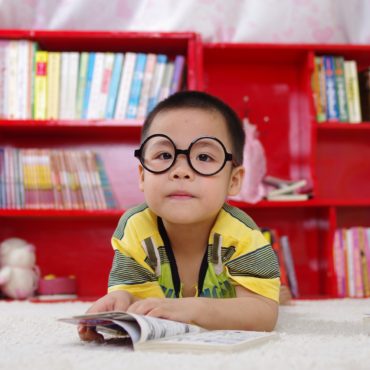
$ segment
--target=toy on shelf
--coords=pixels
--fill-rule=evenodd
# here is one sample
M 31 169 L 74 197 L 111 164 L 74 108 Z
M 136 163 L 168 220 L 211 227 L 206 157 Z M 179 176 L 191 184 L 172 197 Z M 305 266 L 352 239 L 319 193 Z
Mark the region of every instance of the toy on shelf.
M 38 290 L 38 294 L 37 298 L 41 300 L 66 299 L 77 298 L 76 291 L 76 279 L 74 275 L 68 276 L 64 276 L 60 277 L 50 274 L 40 279 Z
M 243 121 L 244 129 L 246 136 L 246 140 L 243 155 L 244 157 L 243 164 L 245 168 L 245 174 L 243 184 L 240 193 L 236 196 L 230 197 L 230 199 L 252 203 L 258 203 L 265 195 L 265 193 L 262 181 L 266 174 L 267 168 L 265 151 L 263 146 L 258 137 L 258 131 L 256 126 L 250 123 L 246 117 Z
M 0 283 L 1 289 L 4 295 L 10 298 L 17 299 L 25 299 L 33 296 L 38 284 L 39 276 L 39 270 L 35 263 L 36 262 L 35 249 L 33 245 L 22 239 L 18 238 L 10 238 L 3 241 L 0 245 Z

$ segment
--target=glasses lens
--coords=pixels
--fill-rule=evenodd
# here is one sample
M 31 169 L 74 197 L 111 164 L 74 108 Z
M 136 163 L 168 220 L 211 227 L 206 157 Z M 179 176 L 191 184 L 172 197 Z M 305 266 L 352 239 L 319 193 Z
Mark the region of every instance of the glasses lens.
M 195 170 L 202 174 L 207 175 L 212 174 L 217 172 L 224 166 L 225 160 L 225 151 L 222 145 L 216 140 L 209 138 L 205 138 L 197 140 L 192 146 L 190 153 L 190 160 L 192 165 Z
M 171 141 L 164 137 L 157 136 L 151 138 L 146 142 L 142 148 L 142 161 L 145 168 L 154 172 L 161 172 L 167 170 L 172 164 L 174 160 L 175 156 L 175 150 L 174 146 Z

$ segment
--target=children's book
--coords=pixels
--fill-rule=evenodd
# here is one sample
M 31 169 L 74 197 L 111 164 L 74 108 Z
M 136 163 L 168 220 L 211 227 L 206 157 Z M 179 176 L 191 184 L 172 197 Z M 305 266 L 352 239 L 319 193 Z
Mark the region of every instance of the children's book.
M 197 326 L 179 322 L 130 313 L 114 311 L 116 312 L 104 312 L 96 314 L 88 314 L 59 319 L 59 321 L 69 323 L 95 327 L 97 331 L 103 334 L 107 337 L 107 333 L 112 338 L 123 337 L 131 340 L 134 350 L 176 352 L 205 352 L 209 351 L 232 352 L 243 350 L 271 339 L 279 337 L 276 332 L 262 332 L 235 330 L 219 330 L 209 331 Z

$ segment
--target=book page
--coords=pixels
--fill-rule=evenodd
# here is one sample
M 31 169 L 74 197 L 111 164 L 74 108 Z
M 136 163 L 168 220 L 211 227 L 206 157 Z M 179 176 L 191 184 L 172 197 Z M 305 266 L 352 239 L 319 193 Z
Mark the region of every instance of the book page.
M 196 333 L 204 330 L 197 326 L 174 321 L 167 320 L 163 319 L 146 316 L 131 314 L 132 317 L 136 319 L 141 329 L 141 336 L 139 342 L 143 342 L 161 338 L 170 337 L 182 334 L 191 333 Z
M 212 331 L 207 331 L 196 333 L 189 333 L 184 335 L 180 335 L 172 337 L 168 337 L 144 343 L 138 343 L 134 349 L 141 350 L 170 351 L 184 351 L 189 350 L 193 352 L 218 351 L 231 352 L 241 350 L 266 341 L 278 337 L 278 334 L 274 332 L 270 333 L 250 331 L 226 330 L 216 330 Z

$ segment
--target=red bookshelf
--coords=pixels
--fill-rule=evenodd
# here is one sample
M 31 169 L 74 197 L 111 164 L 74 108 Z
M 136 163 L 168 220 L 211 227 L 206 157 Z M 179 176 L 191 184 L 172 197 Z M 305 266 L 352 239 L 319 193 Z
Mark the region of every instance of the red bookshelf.
M 203 89 L 225 100 L 237 111 L 240 117 L 248 116 L 251 122 L 257 125 L 267 156 L 268 175 L 296 179 L 305 178 L 313 186 L 314 198 L 307 201 L 281 202 L 262 201 L 256 204 L 230 202 L 243 209 L 256 220 L 259 226 L 274 228 L 289 236 L 299 285 L 301 298 L 318 297 L 323 298 L 337 296 L 332 252 L 331 248 L 335 229 L 341 227 L 370 226 L 370 126 L 368 122 L 357 124 L 327 122 L 318 124 L 315 117 L 311 86 L 314 55 L 341 55 L 348 59 L 355 59 L 360 70 L 370 65 L 370 47 L 361 45 L 293 45 L 249 44 L 205 44 L 203 50 Z
M 29 39 L 39 42 L 40 48 L 50 51 L 97 51 L 163 53 L 173 57 L 179 53 L 186 57 L 186 88 L 203 90 L 220 97 L 230 104 L 242 118 L 247 115 L 251 122 L 256 124 L 266 151 L 268 172 L 272 176 L 296 179 L 305 178 L 313 186 L 314 198 L 307 201 L 283 202 L 262 201 L 257 204 L 230 202 L 249 213 L 260 226 L 278 229 L 280 234 L 289 236 L 302 298 L 319 297 L 324 298 L 337 296 L 331 248 L 334 232 L 337 227 L 370 226 L 370 123 L 352 124 L 327 122 L 318 124 L 315 119 L 311 87 L 311 78 L 314 56 L 327 54 L 340 55 L 357 61 L 359 69 L 370 65 L 370 47 L 363 45 L 282 45 L 260 44 L 202 44 L 198 35 L 191 33 L 159 33 L 1 30 L 0 39 Z M 21 148 L 70 148 L 93 149 L 101 155 L 114 193 L 118 202 L 118 209 L 105 211 L 6 209 L 0 209 L 0 240 L 14 236 L 24 238 L 36 246 L 38 264 L 43 275 L 76 275 L 79 297 L 83 299 L 100 296 L 106 292 L 107 280 L 113 254 L 110 245 L 110 238 L 124 209 L 144 200 L 137 186 L 137 163 L 132 155 L 139 142 L 141 121 L 131 120 L 112 121 L 104 120 L 0 120 L 0 146 L 8 145 Z
M 92 149 L 101 155 L 114 194 L 118 203 L 118 210 L 68 210 L 0 209 L 0 241 L 13 236 L 22 237 L 36 246 L 37 260 L 42 275 L 53 274 L 58 276 L 75 275 L 79 297 L 83 299 L 87 297 L 97 297 L 106 293 L 108 276 L 113 256 L 110 240 L 120 217 L 126 208 L 144 200 L 137 184 L 137 163 L 133 155 L 134 148 L 139 145 L 141 121 L 130 120 L 0 120 L 0 146 L 10 146 L 20 148 L 41 148 Z M 186 57 L 186 88 L 197 90 L 200 70 L 199 48 L 199 36 L 193 33 L 100 32 L 0 30 L 0 39 L 25 39 L 37 41 L 40 49 L 51 51 L 93 51 L 162 53 L 172 58 L 179 54 Z

